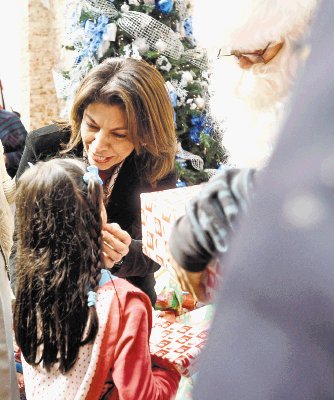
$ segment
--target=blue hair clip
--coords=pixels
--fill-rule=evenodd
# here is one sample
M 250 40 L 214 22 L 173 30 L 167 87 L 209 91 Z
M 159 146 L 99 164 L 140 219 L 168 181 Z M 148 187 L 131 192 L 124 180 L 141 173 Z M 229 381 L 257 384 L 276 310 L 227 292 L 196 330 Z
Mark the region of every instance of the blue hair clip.
M 93 291 L 89 291 L 88 293 L 88 297 L 87 302 L 88 307 L 91 307 L 96 305 L 97 293 Z
M 98 172 L 98 168 L 94 165 L 91 165 L 87 167 L 87 172 L 83 175 L 83 179 L 86 184 L 88 184 L 89 180 L 92 179 L 96 180 L 100 185 L 103 185 L 103 181 L 102 180 L 99 176 Z

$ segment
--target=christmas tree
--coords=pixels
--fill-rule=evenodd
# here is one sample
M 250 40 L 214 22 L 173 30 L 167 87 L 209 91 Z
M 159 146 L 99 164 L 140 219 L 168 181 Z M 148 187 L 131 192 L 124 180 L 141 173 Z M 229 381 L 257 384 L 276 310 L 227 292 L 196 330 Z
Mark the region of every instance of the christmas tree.
M 130 0 L 126 1 L 110 0 L 69 0 L 67 6 L 68 17 L 66 30 L 67 34 L 63 47 L 67 54 L 72 53 L 70 65 L 54 71 L 57 95 L 65 101 L 63 113 L 67 113 L 79 82 L 92 67 L 108 57 L 131 57 L 144 60 L 155 66 L 163 75 L 175 113 L 175 124 L 179 147 L 176 162 L 179 178 L 177 186 L 193 185 L 205 181 L 214 174 L 224 159 L 224 152 L 220 143 L 220 133 L 209 118 L 207 110 L 207 89 L 208 81 L 205 52 L 197 47 L 192 30 L 191 5 L 189 0 Z

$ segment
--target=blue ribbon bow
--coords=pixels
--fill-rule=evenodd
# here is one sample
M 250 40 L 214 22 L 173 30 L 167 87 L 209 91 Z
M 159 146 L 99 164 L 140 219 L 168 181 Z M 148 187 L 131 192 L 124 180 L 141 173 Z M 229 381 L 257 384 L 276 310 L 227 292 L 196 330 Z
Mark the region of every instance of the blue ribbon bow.
M 103 182 L 98 173 L 98 168 L 94 165 L 92 165 L 87 167 L 87 172 L 83 175 L 83 179 L 86 184 L 88 184 L 89 180 L 92 179 L 96 180 L 100 185 L 103 185 Z
M 96 305 L 97 293 L 93 291 L 89 291 L 88 294 L 88 298 L 87 303 L 88 307 L 91 307 Z

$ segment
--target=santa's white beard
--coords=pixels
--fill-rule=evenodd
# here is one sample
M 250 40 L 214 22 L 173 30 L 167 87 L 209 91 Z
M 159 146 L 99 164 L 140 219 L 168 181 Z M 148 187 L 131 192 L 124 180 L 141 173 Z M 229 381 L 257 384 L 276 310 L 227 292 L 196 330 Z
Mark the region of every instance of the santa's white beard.
M 217 60 L 212 65 L 212 73 L 210 79 L 210 111 L 213 117 L 222 124 L 224 131 L 222 139 L 222 144 L 229 154 L 228 163 L 234 166 L 261 168 L 266 164 L 271 155 L 280 129 L 297 65 L 296 60 L 290 53 L 287 48 L 273 63 L 255 65 L 249 70 L 242 70 L 233 56 Z
M 242 168 L 244 167 L 261 168 L 265 166 L 271 156 L 277 137 L 280 128 L 281 114 L 279 108 L 272 107 L 267 109 L 257 110 L 248 107 L 244 104 L 240 104 L 237 108 L 226 117 L 224 125 L 225 129 L 222 138 L 222 144 L 227 152 L 228 158 L 228 164 L 234 166 Z

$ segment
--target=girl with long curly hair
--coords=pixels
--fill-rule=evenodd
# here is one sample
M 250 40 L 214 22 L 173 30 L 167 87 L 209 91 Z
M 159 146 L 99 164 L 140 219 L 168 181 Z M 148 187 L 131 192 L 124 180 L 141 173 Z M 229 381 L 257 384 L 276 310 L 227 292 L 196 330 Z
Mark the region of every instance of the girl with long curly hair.
M 17 257 L 17 289 L 14 313 L 14 327 L 16 340 L 22 352 L 24 377 L 27 399 L 52 399 L 57 393 L 57 399 L 171 399 L 176 394 L 180 375 L 168 365 L 158 365 L 158 360 L 152 360 L 149 351 L 149 334 L 152 323 L 152 309 L 148 296 L 125 280 L 114 276 L 104 268 L 102 245 L 102 229 L 107 220 L 103 199 L 103 190 L 97 168 L 93 166 L 86 168 L 85 164 L 75 159 L 55 159 L 33 165 L 23 173 L 18 182 L 16 203 Z

